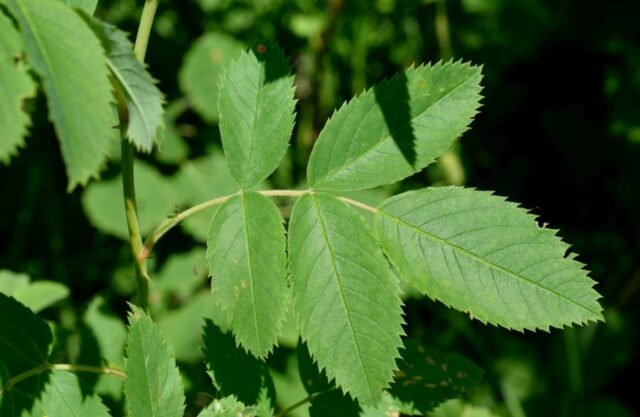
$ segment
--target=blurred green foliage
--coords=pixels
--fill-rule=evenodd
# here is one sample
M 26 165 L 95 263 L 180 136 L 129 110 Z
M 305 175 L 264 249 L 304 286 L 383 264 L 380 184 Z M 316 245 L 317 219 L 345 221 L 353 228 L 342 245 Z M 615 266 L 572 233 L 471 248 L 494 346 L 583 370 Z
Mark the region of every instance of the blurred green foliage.
M 148 234 L 166 215 L 236 189 L 221 153 L 217 119 L 217 78 L 240 47 L 262 37 L 275 39 L 284 49 L 296 74 L 297 124 L 286 161 L 263 187 L 303 187 L 304 169 L 311 147 L 328 117 L 343 101 L 414 63 L 453 57 L 484 65 L 484 107 L 458 148 L 449 153 L 443 164 L 402 182 L 400 189 L 465 180 L 468 186 L 494 190 L 524 204 L 560 232 L 590 269 L 604 298 L 606 323 L 560 332 L 518 334 L 472 322 L 466 316 L 422 298 L 406 298 L 406 334 L 433 350 L 462 352 L 484 370 L 482 385 L 432 411 L 432 416 L 631 416 L 639 413 L 633 381 L 638 371 L 640 271 L 640 105 L 640 47 L 639 2 L 631 0 L 604 2 L 568 0 L 187 0 L 178 2 L 164 0 L 160 4 L 148 54 L 148 65 L 169 103 L 163 149 L 141 160 L 135 168 L 142 229 Z M 124 346 L 124 317 L 134 286 L 121 199 L 117 149 L 101 181 L 65 195 L 66 179 L 42 93 L 26 104 L 34 120 L 27 146 L 8 166 L 0 166 L 0 268 L 26 274 L 6 284 L 8 272 L 0 272 L 1 291 L 22 291 L 35 298 L 45 317 L 55 322 L 56 350 L 62 360 L 99 365 L 103 361 L 117 361 Z M 164 239 L 153 255 L 151 308 L 181 366 L 187 392 L 187 415 L 194 415 L 216 395 L 209 378 L 196 364 L 212 351 L 199 352 L 205 318 L 209 329 L 204 338 L 224 337 L 224 318 L 210 300 L 202 247 L 211 212 L 192 218 Z M 281 410 L 307 395 L 297 372 L 295 324 L 291 322 L 268 363 Z M 134 34 L 142 5 L 136 0 L 100 0 L 96 15 Z M 123 410 L 120 385 L 102 376 L 93 382 L 116 416 Z M 379 202 L 391 193 L 388 188 L 359 193 L 364 202 Z M 40 278 L 58 282 L 54 298 L 38 299 L 37 286 L 53 284 Z M 308 415 L 305 407 L 290 415 Z M 287 214 L 286 200 L 280 207 Z

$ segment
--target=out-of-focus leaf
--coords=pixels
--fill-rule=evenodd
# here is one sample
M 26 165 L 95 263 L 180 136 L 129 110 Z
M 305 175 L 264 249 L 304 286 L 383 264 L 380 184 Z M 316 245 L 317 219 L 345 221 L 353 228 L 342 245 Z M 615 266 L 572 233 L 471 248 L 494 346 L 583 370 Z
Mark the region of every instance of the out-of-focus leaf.
M 208 155 L 191 160 L 182 165 L 180 170 L 175 179 L 175 189 L 179 196 L 181 202 L 185 205 L 192 206 L 217 197 L 237 192 L 238 188 L 229 171 L 225 157 L 219 149 L 214 148 Z M 190 234 L 198 241 L 203 243 L 207 241 L 211 218 L 219 206 L 215 206 L 191 216 L 182 223 L 183 229 Z
M 196 111 L 208 122 L 215 122 L 218 118 L 218 89 L 219 79 L 232 60 L 239 56 L 244 47 L 239 41 L 223 33 L 212 32 L 205 35 L 196 41 L 186 55 L 178 76 L 181 88 L 188 98 Z
M 112 109 L 112 95 L 105 55 L 99 41 L 80 16 L 65 4 L 55 0 L 7 0 L 7 5 L 20 26 L 28 61 L 41 78 L 48 101 L 50 117 L 54 124 L 60 143 L 69 181 L 68 190 L 87 183 L 89 179 L 97 177 L 105 162 L 109 143 L 118 137 L 118 120 Z
M 175 211 L 179 201 L 171 179 L 164 176 L 152 167 L 137 160 L 135 164 L 135 181 L 139 220 L 141 232 L 146 235 L 153 231 L 162 220 Z M 124 240 L 128 240 L 128 232 L 124 210 L 124 203 L 122 197 L 122 184 L 121 177 L 119 176 L 113 179 L 92 184 L 83 193 L 82 200 L 85 213 L 93 225 L 103 232 L 111 234 Z
M 183 362 L 192 363 L 196 362 L 202 358 L 202 352 L 200 348 L 202 345 L 202 330 L 203 320 L 208 319 L 213 320 L 217 325 L 227 328 L 228 324 L 220 309 L 213 301 L 208 291 L 203 291 L 190 298 L 189 301 L 179 308 L 168 311 L 159 316 L 158 325 L 165 336 L 169 347 L 179 361 Z
M 494 414 L 488 408 L 476 406 L 469 404 L 467 404 L 457 399 L 450 400 L 442 404 L 433 411 L 426 414 L 429 417 L 462 417 L 460 416 L 469 417 L 498 417 L 498 414 Z
M 65 286 L 57 282 L 49 281 L 37 281 L 30 284 L 26 287 L 20 288 L 13 292 L 12 296 L 17 300 L 28 307 L 36 313 L 48 307 L 65 298 L 69 295 L 69 289 Z
M 199 247 L 185 253 L 176 254 L 170 257 L 160 271 L 154 275 L 154 288 L 151 290 L 156 290 L 166 295 L 170 294 L 176 296 L 180 299 L 184 299 L 191 295 L 205 279 L 207 274 L 206 250 Z
M 12 293 L 18 290 L 29 286 L 30 279 L 29 275 L 21 273 L 17 273 L 7 270 L 0 270 L 0 293 L 4 293 L 6 295 L 12 295 Z
M 17 153 L 18 148 L 24 144 L 24 138 L 31 123 L 30 115 L 23 110 L 23 104 L 26 99 L 34 96 L 36 91 L 35 84 L 27 72 L 28 68 L 24 62 L 13 62 L 22 53 L 23 47 L 19 32 L 15 28 L 11 20 L 0 11 L 0 126 L 2 126 L 2 135 L 0 135 L 0 163 L 8 163 L 13 155 Z
M 182 417 L 184 410 L 184 387 L 174 358 L 169 351 L 165 341 L 158 328 L 148 316 L 139 308 L 132 306 L 129 316 L 129 332 L 126 351 L 127 355 L 126 364 L 126 377 L 124 386 L 128 415 L 139 417 Z
M 289 66 L 282 52 L 276 45 L 259 43 L 246 53 L 242 52 L 238 59 L 232 62 L 221 81 L 219 105 L 221 138 L 231 173 L 242 189 L 249 189 L 261 182 L 276 169 L 286 152 L 294 123 L 294 110 L 295 104 L 293 82 L 293 78 L 289 73 Z
M 94 13 L 98 3 L 98 0 L 64 0 L 68 5 L 74 8 L 78 8 L 84 11 L 89 15 L 91 15 Z

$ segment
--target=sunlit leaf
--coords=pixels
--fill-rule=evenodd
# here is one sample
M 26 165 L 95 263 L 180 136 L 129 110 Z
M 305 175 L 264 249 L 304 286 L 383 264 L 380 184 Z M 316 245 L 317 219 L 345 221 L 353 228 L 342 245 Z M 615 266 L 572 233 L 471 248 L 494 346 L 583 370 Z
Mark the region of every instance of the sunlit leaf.
M 356 190 L 396 182 L 426 167 L 450 146 L 468 127 L 479 106 L 481 68 L 457 61 L 424 66 L 413 67 L 389 80 L 380 84 L 342 106 L 325 125 L 312 151 L 307 171 L 307 178 L 311 188 L 324 190 Z
M 184 410 L 184 388 L 175 360 L 168 350 L 166 343 L 153 321 L 139 308 L 132 306 L 129 316 L 129 333 L 126 351 L 127 355 L 125 371 L 127 375 L 124 386 L 128 415 L 139 417 L 182 417 Z
M 10 19 L 3 14 L 0 9 L 0 126 L 2 126 L 2 135 L 0 135 L 0 163 L 8 163 L 12 156 L 16 154 L 19 147 L 23 145 L 27 129 L 31 125 L 30 116 L 23 110 L 24 100 L 35 95 L 35 84 L 27 72 L 28 68 L 24 62 L 15 62 L 15 58 L 21 54 L 23 49 L 22 40 Z
M 107 417 L 111 415 L 108 410 L 97 396 L 92 395 L 86 396 L 81 388 L 79 379 L 75 374 L 65 371 L 52 371 L 41 401 L 43 410 L 47 417 Z
M 9 9 L 18 22 L 22 33 L 27 59 L 41 79 L 48 100 L 49 114 L 58 135 L 69 181 L 68 190 L 87 183 L 89 179 L 97 177 L 105 162 L 110 141 L 118 139 L 118 121 L 111 104 L 113 100 L 105 55 L 100 42 L 78 14 L 66 5 L 56 0 L 6 0 Z
M 289 228 L 289 246 L 294 304 L 302 337 L 307 343 L 311 354 L 330 379 L 334 379 L 342 389 L 364 403 L 374 403 L 391 381 L 400 342 L 402 318 L 397 283 L 365 221 L 354 210 L 330 195 L 320 193 L 302 195 L 294 206 Z
M 481 321 L 519 330 L 528 329 L 533 330 L 602 320 L 602 308 L 598 302 L 599 295 L 593 288 L 594 282 L 573 255 L 568 253 L 569 247 L 558 238 L 553 230 L 539 227 L 534 217 L 518 206 L 488 192 L 454 187 L 429 188 L 396 196 L 388 200 L 378 210 L 376 228 L 386 253 L 403 278 L 428 296 L 469 314 Z
M 232 62 L 221 81 L 219 105 L 220 119 L 220 131 L 224 150 L 228 160 L 231 173 L 241 188 L 246 189 L 255 186 L 275 170 L 286 153 L 294 122 L 294 98 L 293 77 L 289 75 L 289 66 L 281 50 L 274 45 L 259 43 L 248 52 L 242 52 L 238 58 Z
M 231 328 L 238 342 L 258 357 L 264 357 L 272 350 L 284 320 L 287 303 L 286 264 L 286 247 L 285 232 L 282 218 L 276 206 L 269 199 L 255 192 L 248 192 L 234 196 L 225 202 L 214 215 L 210 227 L 207 253 L 213 296 L 230 318 Z

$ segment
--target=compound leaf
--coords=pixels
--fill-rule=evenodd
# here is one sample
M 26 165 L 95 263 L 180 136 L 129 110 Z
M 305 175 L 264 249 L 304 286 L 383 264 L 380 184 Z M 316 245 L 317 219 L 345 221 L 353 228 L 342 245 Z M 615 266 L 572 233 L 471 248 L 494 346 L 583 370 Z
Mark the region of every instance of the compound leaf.
M 30 115 L 23 110 L 24 99 L 34 97 L 36 91 L 35 84 L 27 72 L 27 68 L 24 62 L 15 62 L 15 58 L 21 55 L 23 47 L 19 32 L 15 29 L 11 20 L 0 11 L 0 126 L 2 126 L 2 135 L 0 135 L 0 163 L 8 163 L 10 159 L 24 143 L 24 138 L 31 123 Z
M 302 337 L 307 343 L 309 350 L 321 369 L 346 392 L 364 403 L 374 403 L 391 380 L 402 332 L 401 304 L 395 279 L 363 218 L 351 208 L 329 194 L 304 194 L 295 204 L 290 221 L 289 246 L 294 305 Z
M 405 280 L 432 298 L 465 312 L 481 321 L 519 330 L 527 329 L 532 330 L 602 320 L 601 307 L 598 302 L 599 294 L 591 287 L 595 284 L 588 276 L 582 265 L 567 254 L 569 247 L 555 235 L 555 231 L 539 227 L 534 217 L 516 205 L 490 193 L 455 187 L 431 188 L 405 193 L 389 199 L 379 208 L 376 221 L 377 233 L 389 258 Z
M 78 377 L 70 371 L 52 371 L 48 382 L 45 386 L 41 407 L 48 417 L 83 417 L 87 416 L 96 417 L 107 417 L 111 415 L 108 410 L 102 402 L 99 397 L 91 395 L 85 398 L 82 391 Z
M 80 16 L 65 4 L 55 0 L 6 0 L 9 8 L 20 26 L 29 63 L 41 78 L 48 101 L 50 117 L 54 124 L 59 139 L 69 181 L 68 189 L 72 190 L 76 186 L 86 184 L 89 179 L 97 176 L 105 162 L 110 140 L 116 140 L 118 120 L 112 108 L 112 95 L 105 55 L 99 41 Z
M 212 277 L 212 291 L 223 309 L 230 317 L 231 328 L 238 342 L 256 356 L 265 357 L 277 341 L 277 337 L 284 321 L 287 303 L 286 264 L 286 241 L 282 218 L 275 204 L 265 197 L 255 192 L 246 192 L 232 197 L 223 204 L 213 216 L 209 232 L 207 255 L 210 273 Z
M 205 35 L 197 40 L 186 54 L 183 65 L 178 74 L 180 86 L 195 110 L 208 122 L 214 122 L 218 120 L 218 96 L 219 82 L 224 69 L 228 67 L 232 60 L 239 56 L 244 47 L 242 43 L 232 37 L 222 33 L 211 32 Z
M 164 125 L 163 98 L 153 79 L 144 66 L 134 55 L 133 46 L 124 32 L 114 26 L 90 17 L 87 21 L 100 38 L 107 53 L 107 63 L 125 100 L 128 112 L 128 122 L 126 132 L 126 136 L 139 151 L 150 153 L 155 144 L 160 145 L 160 132 Z
M 248 52 L 242 52 L 238 59 L 232 62 L 221 81 L 219 104 L 221 138 L 231 173 L 242 189 L 246 189 L 256 185 L 274 171 L 285 154 L 293 127 L 295 102 L 294 97 L 293 78 L 289 74 L 288 64 L 281 51 L 275 45 L 259 43 Z
M 125 367 L 127 375 L 124 388 L 126 398 L 128 415 L 143 417 L 182 417 L 184 409 L 184 388 L 174 357 L 170 354 L 165 341 L 157 327 L 147 315 L 139 308 L 132 306 L 132 310 L 129 314 L 129 333 L 126 350 L 127 356 Z
M 329 120 L 320 134 L 311 154 L 307 171 L 308 182 L 313 189 L 342 191 L 369 188 L 398 181 L 424 168 L 449 147 L 453 141 L 466 130 L 479 106 L 480 92 L 481 68 L 460 62 L 449 62 L 412 68 L 388 81 L 382 83 L 344 105 Z

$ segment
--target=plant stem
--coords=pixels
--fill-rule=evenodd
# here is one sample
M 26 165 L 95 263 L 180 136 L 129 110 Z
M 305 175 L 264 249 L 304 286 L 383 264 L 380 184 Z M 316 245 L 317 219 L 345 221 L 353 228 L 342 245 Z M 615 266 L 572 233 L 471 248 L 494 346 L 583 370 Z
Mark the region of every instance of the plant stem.
M 44 364 L 21 373 L 12 378 L 10 378 L 0 390 L 0 396 L 18 383 L 48 370 L 56 370 L 76 372 L 96 373 L 97 374 L 113 375 L 120 378 L 124 378 L 126 377 L 125 373 L 115 368 L 90 366 L 86 365 L 62 364 L 54 364 L 44 363 Z
M 135 193 L 134 170 L 133 164 L 134 158 L 134 152 L 133 145 L 125 138 L 124 127 L 121 142 L 121 152 L 122 156 L 121 163 L 124 201 L 131 251 L 134 259 L 137 291 L 136 298 L 136 303 L 144 312 L 148 310 L 149 279 L 145 259 L 137 256 L 144 248 L 137 215 L 137 205 Z M 146 0 L 143 9 L 135 42 L 134 51 L 135 55 L 140 62 L 144 62 L 150 34 L 157 6 L 157 0 Z M 120 122 L 125 125 L 126 118 Z
M 277 413 L 274 417 L 283 417 L 287 415 L 288 413 L 301 406 L 309 402 L 315 398 L 328 392 L 332 390 L 334 388 L 330 389 L 331 390 L 311 394 L 290 406 L 283 410 Z
M 451 37 L 450 38 L 449 22 L 447 12 L 446 0 L 437 0 L 436 3 L 435 31 L 440 51 L 440 58 L 445 61 L 449 60 L 452 56 Z
M 203 210 L 223 203 L 232 197 L 240 193 L 234 193 L 209 200 L 189 208 L 179 213 L 164 220 L 146 240 L 143 247 L 137 253 L 137 260 L 141 262 L 148 258 L 153 248 L 160 238 L 179 223 L 189 217 Z M 311 190 L 268 190 L 259 192 L 261 195 L 269 197 L 298 197 L 304 194 L 314 192 Z M 375 213 L 377 209 L 361 202 L 344 197 L 336 197 L 340 200 L 350 205 Z

